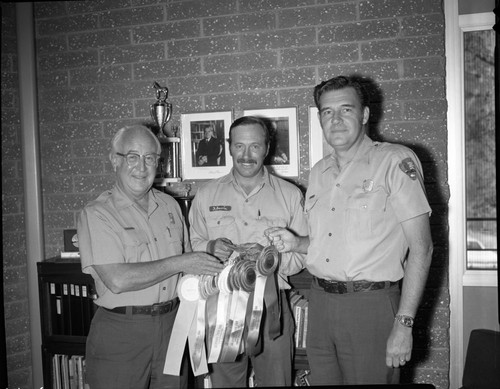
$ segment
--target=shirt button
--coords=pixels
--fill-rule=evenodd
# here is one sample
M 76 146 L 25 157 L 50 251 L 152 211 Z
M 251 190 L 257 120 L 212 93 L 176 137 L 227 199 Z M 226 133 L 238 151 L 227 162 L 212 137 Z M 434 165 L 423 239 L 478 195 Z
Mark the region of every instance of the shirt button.
M 338 183 L 337 182 L 336 187 L 340 187 L 340 183 Z
M 328 235 L 328 236 L 332 236 L 332 235 L 331 231 Z
M 165 286 L 161 289 L 166 290 L 166 287 Z
M 326 262 L 329 262 L 331 260 L 328 258 L 326 258 Z
M 154 241 L 157 241 L 157 238 L 155 236 Z
M 249 224 L 246 222 L 244 222 L 244 225 L 247 226 Z
M 247 204 L 249 200 L 247 199 L 245 199 L 245 201 Z
M 363 210 L 364 209 L 367 209 L 367 205 L 362 205 Z
M 335 207 L 333 207 L 332 206 L 331 211 L 335 211 Z

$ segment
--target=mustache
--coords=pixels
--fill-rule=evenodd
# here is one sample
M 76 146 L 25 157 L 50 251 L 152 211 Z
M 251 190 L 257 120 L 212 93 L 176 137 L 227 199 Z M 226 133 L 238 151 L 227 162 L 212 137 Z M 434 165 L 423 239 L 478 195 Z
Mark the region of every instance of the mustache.
M 246 164 L 250 163 L 257 164 L 257 161 L 253 159 L 239 158 L 238 160 L 237 158 L 237 163 L 248 163 Z

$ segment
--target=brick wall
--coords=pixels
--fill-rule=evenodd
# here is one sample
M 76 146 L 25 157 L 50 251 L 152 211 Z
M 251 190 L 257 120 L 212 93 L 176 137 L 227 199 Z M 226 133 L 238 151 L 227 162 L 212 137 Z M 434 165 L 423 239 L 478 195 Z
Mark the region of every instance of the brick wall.
M 3 285 L 4 295 L 8 380 L 10 387 L 27 388 L 31 386 L 31 361 L 27 280 L 26 251 L 24 216 L 23 170 L 21 156 L 21 139 L 19 113 L 19 96 L 18 89 L 15 4 L 3 2 L 1 6 L 2 12 L 2 35 L 1 68 L 2 72 L 1 103 L 2 174 L 2 262 L 4 273 Z
M 435 251 L 431 273 L 417 322 L 414 361 L 404 371 L 404 381 L 431 382 L 438 388 L 448 387 L 449 311 L 447 268 L 447 226 L 446 125 L 444 40 L 444 16 L 441 2 L 434 0 L 168 0 L 98 0 L 35 3 L 37 58 L 46 257 L 55 256 L 62 248 L 62 229 L 75 227 L 78 210 L 112 184 L 113 179 L 106 155 L 111 136 L 121 125 L 149 120 L 149 105 L 155 101 L 153 81 L 168 86 L 175 111 L 170 125 L 180 125 L 180 113 L 234 110 L 234 118 L 241 116 L 243 109 L 298 106 L 300 173 L 295 182 L 303 188 L 307 187 L 309 164 L 308 106 L 313 105 L 312 90 L 317 83 L 334 75 L 356 72 L 371 77 L 381 88 L 382 96 L 377 103 L 383 114 L 372 122 L 371 132 L 378 138 L 405 143 L 415 150 L 423 162 L 427 191 L 433 209 L 432 226 Z M 175 193 L 182 190 L 185 182 L 168 189 Z M 18 184 L 11 189 L 18 196 L 23 187 Z M 16 168 L 8 172 L 17 184 Z

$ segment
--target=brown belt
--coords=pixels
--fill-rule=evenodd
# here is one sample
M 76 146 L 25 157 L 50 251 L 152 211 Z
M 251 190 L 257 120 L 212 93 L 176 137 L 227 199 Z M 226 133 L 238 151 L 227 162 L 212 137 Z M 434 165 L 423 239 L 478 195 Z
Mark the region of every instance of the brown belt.
M 163 314 L 168 313 L 176 309 L 179 304 L 179 300 L 176 296 L 174 299 L 164 302 L 146 306 L 123 306 L 112 308 L 103 308 L 110 312 L 122 314 L 138 314 L 155 316 Z
M 337 294 L 342 294 L 347 293 L 368 291 L 375 290 L 386 289 L 399 284 L 399 281 L 382 281 L 376 282 L 360 280 L 361 281 L 349 281 L 345 282 L 339 281 L 332 281 L 314 277 L 317 281 L 318 285 L 323 288 L 325 292 Z

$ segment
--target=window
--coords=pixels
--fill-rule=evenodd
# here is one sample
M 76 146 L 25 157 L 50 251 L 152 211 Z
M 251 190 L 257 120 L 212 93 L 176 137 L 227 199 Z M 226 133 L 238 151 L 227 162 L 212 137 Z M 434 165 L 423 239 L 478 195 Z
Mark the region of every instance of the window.
M 466 223 L 467 245 L 466 270 L 480 270 L 497 269 L 497 225 L 495 141 L 495 92 L 494 88 L 495 66 L 494 50 L 495 46 L 495 33 L 491 28 L 487 30 L 483 28 L 464 30 L 463 35 L 464 103 L 465 165 L 466 193 Z

